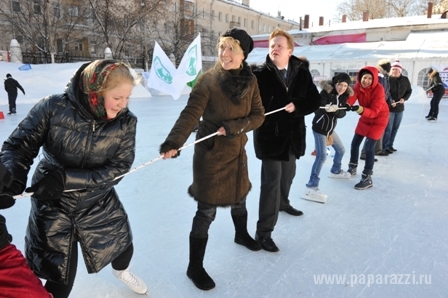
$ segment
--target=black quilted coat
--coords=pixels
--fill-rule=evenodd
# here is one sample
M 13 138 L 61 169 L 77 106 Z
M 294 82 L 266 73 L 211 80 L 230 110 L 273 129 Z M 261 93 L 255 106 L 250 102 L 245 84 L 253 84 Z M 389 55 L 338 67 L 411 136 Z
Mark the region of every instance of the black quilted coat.
M 41 149 L 40 160 L 32 179 L 34 183 L 42 178 L 45 172 L 58 168 L 64 169 L 66 176 L 65 190 L 77 190 L 72 192 L 64 192 L 58 201 L 42 201 L 33 198 L 25 242 L 26 257 L 29 265 L 39 277 L 61 283 L 67 283 L 68 264 L 67 260 L 70 253 L 70 242 L 76 239 L 80 243 L 86 266 L 89 273 L 97 272 L 110 263 L 132 243 L 132 236 L 127 215 L 113 187 L 119 179 L 113 183 L 114 178 L 128 172 L 134 160 L 135 154 L 135 141 L 137 118 L 127 109 L 121 111 L 116 118 L 109 120 L 97 120 L 84 107 L 78 86 L 79 74 L 89 64 L 85 64 L 77 72 L 71 80 L 63 94 L 48 96 L 35 105 L 26 117 L 3 144 L 1 156 L 1 160 L 13 174 L 15 180 L 26 186 L 28 172 L 33 161 Z

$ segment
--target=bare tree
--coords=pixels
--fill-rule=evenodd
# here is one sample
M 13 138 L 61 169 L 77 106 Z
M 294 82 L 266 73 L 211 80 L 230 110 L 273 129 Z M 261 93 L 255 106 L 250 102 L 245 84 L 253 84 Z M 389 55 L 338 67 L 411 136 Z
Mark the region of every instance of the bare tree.
M 150 1 L 140 0 L 125 0 L 121 1 L 113 0 L 88 0 L 92 15 L 94 19 L 94 31 L 96 34 L 96 39 L 98 43 L 103 43 L 112 50 L 114 58 L 121 58 L 131 55 L 130 51 L 136 51 L 132 49 L 137 44 L 142 44 L 142 40 L 146 30 L 151 27 L 145 25 L 151 19 L 156 18 L 163 10 L 164 0 L 154 0 Z
M 403 17 L 411 14 L 412 13 L 412 9 L 415 4 L 416 0 L 387 0 L 386 4 L 388 8 L 391 13 L 390 16 L 393 17 Z
M 69 40 L 74 34 L 76 24 L 85 18 L 83 10 L 78 11 L 76 15 L 70 15 L 64 12 L 64 7 L 61 0 L 25 0 L 23 1 L 8 1 L 8 5 L 0 6 L 0 13 L 8 22 L 11 25 L 14 38 L 21 37 L 22 45 L 26 51 L 38 54 L 41 58 L 43 62 L 47 62 L 50 56 L 53 63 L 54 61 L 54 54 L 57 48 L 56 41 L 62 38 Z
M 351 20 L 362 20 L 363 12 L 368 11 L 370 19 L 375 19 L 389 17 L 402 17 L 412 15 L 423 14 L 421 7 L 424 1 L 427 8 L 426 0 L 346 0 L 338 5 L 337 10 L 340 14 L 346 15 Z M 442 0 L 447 2 L 448 0 Z

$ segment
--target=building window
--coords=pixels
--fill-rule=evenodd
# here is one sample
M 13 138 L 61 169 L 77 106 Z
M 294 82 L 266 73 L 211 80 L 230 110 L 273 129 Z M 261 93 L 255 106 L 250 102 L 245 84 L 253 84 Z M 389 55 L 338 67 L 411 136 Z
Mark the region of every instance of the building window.
M 20 12 L 21 10 L 20 6 L 20 2 L 18 1 L 12 1 L 12 8 L 13 12 Z
M 222 21 L 222 14 L 220 11 L 218 15 L 218 20 L 221 21 Z
M 215 11 L 213 9 L 211 12 L 211 19 L 215 19 L 214 18 Z
M 42 12 L 41 9 L 41 5 L 40 1 L 42 0 L 33 0 L 33 4 L 34 2 L 33 6 L 34 14 L 39 14 L 39 16 Z
M 174 2 L 174 12 L 177 12 L 177 2 Z
M 247 27 L 247 21 L 245 17 L 244 20 L 244 27 Z
M 71 6 L 68 11 L 69 15 L 72 16 L 77 17 L 78 15 L 78 7 L 76 6 Z
M 225 20 L 228 24 L 229 20 L 229 16 L 230 15 L 226 14 L 225 19 Z
M 205 10 L 206 9 L 203 9 L 202 12 L 202 17 L 205 18 L 205 13 L 206 15 Z
M 236 18 L 233 14 L 232 17 L 232 22 L 234 22 Z
M 61 15 L 60 14 L 60 7 L 59 3 L 53 3 L 53 15 L 58 19 L 59 19 Z
M 254 29 L 254 21 L 252 19 L 251 24 L 251 29 Z
M 79 43 L 75 44 L 75 48 L 74 46 L 75 51 L 82 51 L 83 49 L 83 44 L 82 43 Z

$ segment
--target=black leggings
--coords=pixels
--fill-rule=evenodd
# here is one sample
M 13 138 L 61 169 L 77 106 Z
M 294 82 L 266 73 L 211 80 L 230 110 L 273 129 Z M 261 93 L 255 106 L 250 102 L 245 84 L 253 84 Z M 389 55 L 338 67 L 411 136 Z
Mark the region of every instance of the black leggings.
M 69 295 L 73 287 L 77 269 L 78 251 L 78 246 L 76 241 L 72 242 L 71 253 L 69 260 L 68 283 L 67 285 L 50 281 L 47 281 L 45 285 L 46 290 L 53 295 L 54 298 L 67 298 Z M 131 243 L 128 248 L 115 259 L 112 262 L 112 267 L 116 270 L 125 270 L 129 266 L 133 253 L 133 244 Z

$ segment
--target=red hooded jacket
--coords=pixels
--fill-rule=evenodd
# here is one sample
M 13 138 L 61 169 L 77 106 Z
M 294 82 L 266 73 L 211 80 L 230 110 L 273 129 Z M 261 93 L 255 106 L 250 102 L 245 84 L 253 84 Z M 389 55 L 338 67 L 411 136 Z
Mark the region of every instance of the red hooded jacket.
M 385 101 L 384 89 L 378 81 L 378 70 L 373 66 L 366 66 L 359 71 L 357 77 L 357 81 L 353 89 L 354 93 L 347 101 L 348 105 L 353 105 L 358 100 L 359 105 L 363 107 L 363 111 L 356 127 L 355 133 L 375 140 L 380 140 L 388 123 L 389 113 L 389 109 L 386 100 Z M 361 84 L 361 73 L 365 70 L 369 71 L 373 76 L 373 80 L 372 85 L 364 89 Z

